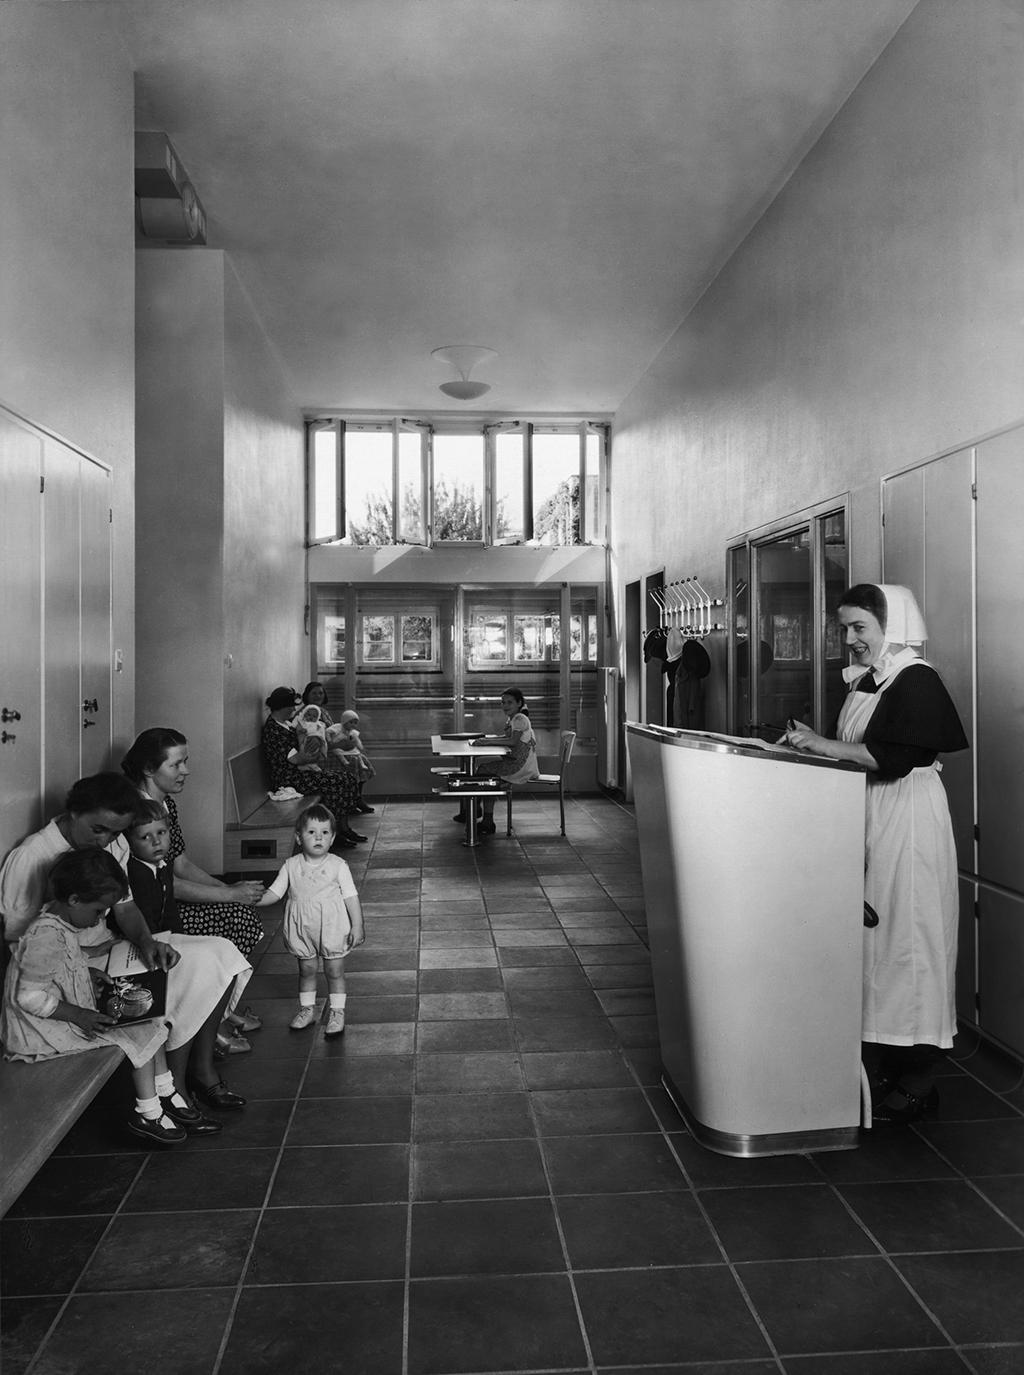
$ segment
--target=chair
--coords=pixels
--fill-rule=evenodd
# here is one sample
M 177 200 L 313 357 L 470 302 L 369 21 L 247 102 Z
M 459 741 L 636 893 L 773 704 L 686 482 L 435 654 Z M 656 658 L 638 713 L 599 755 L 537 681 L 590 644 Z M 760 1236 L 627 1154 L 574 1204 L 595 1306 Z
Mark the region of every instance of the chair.
M 531 787 L 537 784 L 548 786 L 557 786 L 559 794 L 560 818 L 561 835 L 565 836 L 565 778 L 576 740 L 576 731 L 561 731 L 561 737 L 558 773 L 543 774 L 526 785 Z

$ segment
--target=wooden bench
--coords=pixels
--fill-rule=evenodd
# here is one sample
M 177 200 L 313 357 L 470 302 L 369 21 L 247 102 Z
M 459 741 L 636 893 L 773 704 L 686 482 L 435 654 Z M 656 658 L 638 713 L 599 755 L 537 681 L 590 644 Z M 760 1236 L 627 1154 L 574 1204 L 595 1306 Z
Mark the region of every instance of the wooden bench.
M 229 796 L 234 808 L 234 818 L 225 827 L 224 870 L 228 873 L 254 872 L 279 867 L 294 851 L 294 835 L 297 818 L 304 809 L 320 800 L 317 794 L 309 794 L 289 801 L 275 802 L 268 797 L 269 783 L 266 777 L 261 748 L 257 745 L 231 756 L 227 761 Z

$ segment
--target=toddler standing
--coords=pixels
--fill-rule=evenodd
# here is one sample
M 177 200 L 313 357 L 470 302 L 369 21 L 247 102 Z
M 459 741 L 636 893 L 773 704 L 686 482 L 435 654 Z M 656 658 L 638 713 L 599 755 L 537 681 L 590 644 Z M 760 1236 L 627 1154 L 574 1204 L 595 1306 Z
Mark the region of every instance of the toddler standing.
M 346 990 L 343 963 L 346 954 L 365 940 L 362 910 L 348 864 L 330 850 L 337 830 L 333 813 L 319 803 L 303 810 L 296 824 L 296 839 L 300 852 L 288 859 L 257 905 L 266 906 L 286 897 L 283 935 L 285 946 L 299 961 L 299 1009 L 289 1026 L 298 1031 L 316 1023 L 316 983 L 318 959 L 322 958 L 329 991 L 329 1009 L 325 1037 L 340 1035 L 345 1029 Z

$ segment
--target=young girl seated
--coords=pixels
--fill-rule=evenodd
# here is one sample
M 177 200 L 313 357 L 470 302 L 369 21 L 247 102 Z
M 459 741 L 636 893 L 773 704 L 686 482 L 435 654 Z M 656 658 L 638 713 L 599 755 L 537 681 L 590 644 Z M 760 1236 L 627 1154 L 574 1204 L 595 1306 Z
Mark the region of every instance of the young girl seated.
M 372 813 L 375 809 L 362 800 L 362 789 L 365 783 L 375 775 L 376 771 L 364 750 L 359 729 L 359 716 L 354 710 L 343 712 L 337 724 L 328 726 L 326 731 L 327 765 L 329 770 L 351 772 L 358 780 L 360 793 L 355 809 L 362 814 Z
M 169 1033 L 162 1019 L 123 1025 L 97 1007 L 96 986 L 103 978 L 92 974 L 77 933 L 97 925 L 114 904 L 124 899 L 128 889 L 124 874 L 114 857 L 103 850 L 91 849 L 67 853 L 55 863 L 50 876 L 52 897 L 18 941 L 6 977 L 0 1026 L 6 1059 L 36 1061 L 115 1044 L 131 1061 L 137 1101 L 125 1125 L 137 1136 L 165 1146 L 186 1140 L 186 1123 L 202 1116 L 176 1088 L 163 1048 Z M 89 947 L 93 959 L 104 949 L 103 943 Z
M 289 1024 L 296 1031 L 312 1026 L 317 1020 L 316 991 L 318 959 L 322 958 L 329 991 L 329 1014 L 324 1036 L 332 1037 L 343 1033 L 345 1026 L 346 989 L 343 962 L 348 952 L 365 941 L 362 910 L 348 864 L 330 851 L 336 834 L 335 818 L 329 809 L 317 803 L 302 811 L 296 824 L 296 840 L 301 852 L 289 858 L 258 904 L 266 907 L 286 897 L 283 937 L 286 948 L 297 957 L 299 968 L 299 1011 Z

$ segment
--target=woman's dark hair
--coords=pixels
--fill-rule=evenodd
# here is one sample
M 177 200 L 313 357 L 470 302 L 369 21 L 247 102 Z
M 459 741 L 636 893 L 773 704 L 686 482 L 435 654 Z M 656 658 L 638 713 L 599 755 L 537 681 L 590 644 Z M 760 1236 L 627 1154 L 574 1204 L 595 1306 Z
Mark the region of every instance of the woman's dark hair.
M 116 893 L 116 900 L 123 899 L 128 891 L 128 884 L 123 870 L 111 854 L 105 850 L 91 849 L 67 852 L 57 860 L 49 874 L 49 884 L 53 897 L 64 903 L 73 895 L 87 902 L 97 901 L 112 893 Z
M 271 712 L 282 709 L 286 707 L 293 706 L 297 695 L 293 687 L 279 686 L 272 691 L 264 703 Z
M 68 792 L 65 805 L 68 812 L 77 815 L 104 810 L 120 815 L 135 814 L 140 799 L 137 787 L 122 774 L 105 772 L 78 780 Z
M 298 834 L 308 822 L 313 821 L 326 822 L 331 826 L 332 830 L 337 831 L 337 823 L 334 813 L 323 804 L 315 803 L 305 808 L 299 815 L 296 821 L 296 834 Z
M 140 795 L 134 818 L 128 831 L 132 831 L 156 821 L 161 821 L 169 822 L 169 813 L 165 804 L 153 798 Z
M 302 700 L 304 704 L 309 705 L 309 696 L 312 691 L 317 690 L 322 693 L 326 700 L 327 694 L 327 690 L 325 686 L 317 680 L 311 680 L 305 687 L 302 692 Z
M 882 630 L 886 630 L 887 616 L 887 606 L 884 594 L 878 586 L 871 584 L 858 584 L 849 588 L 841 597 L 838 605 L 856 607 L 869 612 L 877 619 Z
M 159 769 L 169 753 L 174 747 L 186 745 L 187 741 L 183 734 L 172 728 L 158 727 L 143 731 L 136 739 L 122 760 L 121 769 L 134 783 L 140 786 L 144 783 L 146 775 Z
M 529 715 L 528 707 L 526 707 L 524 695 L 518 688 L 512 687 L 508 687 L 502 691 L 501 696 L 510 696 L 515 699 L 518 704 L 518 710 L 524 714 Z

